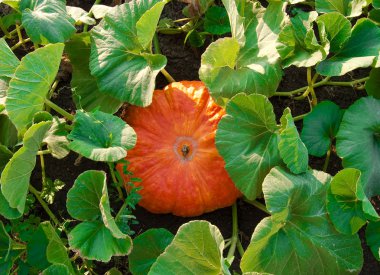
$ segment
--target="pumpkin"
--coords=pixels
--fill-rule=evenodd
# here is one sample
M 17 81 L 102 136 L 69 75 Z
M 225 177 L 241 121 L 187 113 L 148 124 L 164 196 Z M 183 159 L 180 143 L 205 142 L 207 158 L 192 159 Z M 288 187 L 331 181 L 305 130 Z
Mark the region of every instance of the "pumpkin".
M 133 177 L 142 178 L 142 183 L 135 183 L 135 186 L 143 186 L 139 192 L 142 197 L 139 204 L 150 212 L 157 213 L 171 213 L 175 215 L 184 217 L 195 216 L 220 208 L 232 205 L 241 194 L 236 188 L 224 168 L 225 162 L 217 151 L 215 144 L 215 135 L 218 122 L 225 113 L 224 109 L 214 103 L 203 83 L 199 81 L 184 81 L 172 83 L 161 90 L 154 91 L 152 104 L 145 108 L 134 106 L 128 107 L 122 117 L 127 123 L 133 127 L 137 135 L 137 145 L 129 151 L 126 159 L 130 163 L 127 169 L 133 173 Z M 122 173 L 122 167 L 118 164 L 118 169 L 125 182 L 129 181 L 129 176 Z

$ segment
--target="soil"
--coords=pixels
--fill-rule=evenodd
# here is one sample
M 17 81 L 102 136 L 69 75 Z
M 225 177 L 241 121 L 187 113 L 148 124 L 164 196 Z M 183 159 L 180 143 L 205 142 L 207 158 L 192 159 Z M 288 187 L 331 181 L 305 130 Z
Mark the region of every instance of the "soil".
M 78 157 L 75 153 L 71 153 L 66 158 L 59 160 L 46 156 L 46 174 L 53 179 L 59 179 L 66 183 L 64 189 L 58 192 L 54 203 L 51 207 L 53 211 L 63 218 L 69 218 L 66 209 L 66 194 L 79 174 L 87 170 L 103 170 L 108 172 L 108 168 L 105 164 Z M 183 44 L 184 35 L 158 35 L 162 52 L 168 58 L 167 70 L 177 81 L 190 79 L 195 80 L 199 79 L 198 72 L 200 65 L 200 57 L 207 44 L 202 48 L 195 49 Z M 224 208 L 192 219 L 178 217 L 171 215 L 160 215 L 152 214 L 138 206 L 134 213 L 139 223 L 131 227 L 137 235 L 151 228 L 166 228 L 174 234 L 182 224 L 194 219 L 206 220 L 217 226 L 225 238 L 230 238 L 232 229 L 231 208 Z M 256 226 L 266 215 L 265 213 L 242 200 L 238 201 L 239 233 L 244 249 L 248 246 L 252 234 Z M 362 91 L 357 91 L 350 87 L 320 87 L 316 92 L 319 100 L 331 100 L 343 108 L 346 108 L 366 93 Z M 284 70 L 284 76 L 278 91 L 289 91 L 306 85 L 306 70 L 292 67 Z M 71 113 L 76 109 L 71 97 L 70 82 L 70 75 L 66 73 L 51 100 Z M 273 104 L 278 119 L 285 107 L 290 107 L 294 116 L 309 112 L 309 105 L 307 101 L 298 101 L 286 98 L 273 97 L 270 99 Z M 364 258 L 364 264 L 361 274 L 380 274 L 380 265 L 373 256 L 365 242 L 364 232 L 362 229 L 359 233 L 362 243 Z M 110 263 L 96 263 L 95 269 L 100 275 L 115 266 L 124 274 L 128 274 L 128 257 L 114 257 Z M 181 11 L 185 4 L 173 1 L 166 5 L 163 16 L 175 19 L 181 17 Z M 340 158 L 333 154 L 327 172 L 334 176 L 342 167 Z M 31 181 L 32 185 L 39 187 L 41 183 L 41 172 L 37 160 L 37 165 L 32 175 Z M 93 1 L 70 0 L 67 5 L 79 6 L 87 10 L 91 7 Z M 368 70 L 359 70 L 345 76 L 342 80 L 356 79 L 368 74 Z M 315 169 L 321 170 L 324 162 L 324 158 L 311 157 L 310 166 Z M 156 88 L 161 89 L 168 83 L 160 74 L 157 78 Z M 239 265 L 240 257 L 237 252 L 233 267 L 235 271 L 240 272 Z M 114 5 L 116 1 L 103 1 L 104 4 Z M 37 205 L 42 216 L 47 218 L 45 212 Z M 297 127 L 302 128 L 302 122 L 298 122 Z M 111 193 L 110 197 L 115 198 L 117 194 Z

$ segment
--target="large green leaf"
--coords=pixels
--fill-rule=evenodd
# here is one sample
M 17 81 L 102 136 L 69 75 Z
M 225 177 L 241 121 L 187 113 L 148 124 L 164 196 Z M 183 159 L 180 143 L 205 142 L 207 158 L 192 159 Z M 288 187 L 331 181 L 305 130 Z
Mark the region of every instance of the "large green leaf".
M 312 112 L 305 117 L 303 121 L 303 126 L 302 130 L 301 135 L 302 140 L 306 146 L 310 155 L 321 157 L 325 155 L 331 146 L 332 142 L 335 138 L 339 128 L 344 112 L 341 108 L 334 103 L 330 101 L 323 101 L 313 108 Z
M 52 156 L 56 158 L 61 159 L 65 157 L 69 154 L 70 150 L 68 148 L 69 140 L 68 142 L 67 136 L 68 134 L 65 125 L 64 119 L 60 119 L 57 117 L 53 117 L 52 120 L 52 125 L 48 132 L 47 132 L 43 141 L 45 143 L 46 143 L 48 148 L 51 152 Z
M 380 28 L 374 23 L 368 19 L 360 19 L 353 28 L 350 37 L 346 42 L 343 47 L 330 58 L 327 59 L 318 64 L 317 68 L 317 72 L 322 75 L 331 76 L 338 76 L 343 75 L 348 72 L 361 67 L 366 67 L 370 66 L 379 54 L 380 48 Z
M 13 148 L 18 142 L 17 131 L 15 127 L 7 115 L 3 114 L 0 114 L 0 144 L 2 144 L 10 148 Z
M 10 207 L 9 203 L 5 198 L 1 191 L 0 193 L 0 215 L 4 217 L 9 220 L 14 219 L 20 218 L 23 214 L 23 212 L 20 212 L 15 208 Z
M 377 99 L 380 99 L 380 68 L 373 68 L 370 73 L 369 78 L 370 76 L 369 80 L 366 81 L 365 86 L 365 87 L 367 94 L 372 96 Z
M 34 43 L 43 44 L 63 42 L 70 38 L 70 37 L 76 30 L 74 26 L 75 20 L 68 15 L 66 11 L 66 0 L 21 0 L 20 5 L 20 9 L 22 12 L 22 23 L 28 35 Z
M 15 71 L 20 62 L 3 38 L 1 38 L 0 41 L 0 76 L 5 76 L 10 78 L 13 77 Z
M 285 7 L 285 3 L 279 2 L 270 2 L 269 6 L 265 10 L 256 2 L 245 1 L 245 5 L 244 14 L 239 14 L 243 11 L 238 8 L 238 3 L 233 0 L 224 0 L 223 2 L 227 10 L 231 26 L 232 38 L 224 38 L 212 43 L 206 50 L 202 56 L 201 65 L 199 72 L 200 79 L 204 82 L 209 89 L 211 94 L 214 98 L 223 97 L 230 98 L 240 92 L 244 92 L 248 94 L 257 93 L 271 96 L 276 90 L 281 79 L 282 73 L 278 61 L 279 55 L 276 49 L 278 35 L 286 20 Z
M 167 246 L 173 241 L 174 235 L 170 232 L 162 228 L 157 229 L 150 229 L 138 236 L 133 240 L 133 249 L 131 253 L 128 258 L 130 271 L 135 275 L 143 275 L 148 274 L 151 267 L 159 256 L 159 255 L 163 253 Z
M 12 240 L 6 230 L 2 221 L 0 221 L 0 262 L 2 263 L 8 260 L 8 256 L 9 256 L 11 250 Z
M 69 191 L 67 195 L 67 209 L 70 215 L 74 218 L 83 221 L 90 221 L 95 220 L 101 217 L 105 225 L 111 232 L 115 238 L 126 238 L 127 236 L 121 232 L 115 222 L 114 218 L 112 217 L 107 188 L 106 174 L 102 171 L 88 170 L 78 176 L 74 183 L 73 187 Z
M 158 257 L 156 262 L 152 265 L 149 274 L 165 274 L 169 275 L 173 274 L 216 274 L 222 274 L 224 258 L 223 260 L 224 239 L 218 228 L 206 221 L 192 221 L 183 225 L 179 228 L 177 233 L 170 245 L 165 250 L 165 252 Z
M 70 273 L 69 269 L 65 265 L 61 264 L 54 264 L 50 266 L 49 267 L 42 271 L 42 275 L 57 275 L 55 274 L 64 275 L 69 275 L 74 273 Z
M 345 111 L 337 136 L 337 153 L 343 160 L 343 165 L 345 168 L 350 167 L 359 169 L 362 173 L 362 178 L 365 189 L 365 193 L 369 197 L 376 195 L 380 195 L 380 169 L 377 168 L 380 167 L 380 116 L 378 115 L 380 111 L 380 100 L 370 97 L 366 97 L 358 100 Z
M 100 93 L 95 77 L 90 74 L 89 63 L 91 48 L 90 35 L 87 31 L 86 33 L 75 34 L 66 44 L 65 50 L 68 54 L 73 68 L 71 83 L 73 94 L 73 99 L 76 105 L 77 109 L 83 109 L 90 112 L 96 108 L 101 111 L 109 113 L 115 113 L 123 103 L 105 93 Z
M 64 45 L 62 44 L 53 44 L 38 49 L 25 56 L 16 70 L 15 75 L 9 83 L 9 88 L 7 92 L 6 109 L 10 118 L 18 130 L 24 131 L 31 122 L 35 113 L 42 110 L 44 106 L 44 101 L 55 78 L 59 68 Z
M 1 191 L 11 207 L 16 208 L 21 213 L 23 213 L 27 196 L 30 177 L 36 162 L 36 155 L 41 145 L 44 136 L 51 126 L 52 122 L 40 122 L 40 123 L 32 125 L 25 134 L 23 140 L 23 146 L 15 153 L 2 172 L 0 180 L 1 184 Z
M 351 25 L 350 21 L 341 14 L 337 12 L 332 12 L 319 16 L 316 20 L 316 22 L 324 24 L 327 35 L 327 39 L 329 40 L 330 44 L 330 52 L 336 52 L 341 49 L 344 44 L 349 38 L 351 34 Z
M 62 241 L 55 231 L 55 229 L 47 220 L 46 222 L 41 223 L 37 230 L 31 239 L 28 243 L 27 248 L 28 263 L 41 269 L 45 269 L 51 264 L 61 264 L 65 266 L 69 270 L 71 274 L 75 273 L 70 260 L 67 253 L 67 250 Z
M 163 8 L 166 2 L 161 0 L 143 0 L 139 1 L 133 1 L 116 7 L 107 13 L 101 23 L 92 30 L 91 34 L 93 41 L 91 48 L 90 65 L 91 72 L 97 79 L 99 90 L 122 101 L 126 101 L 132 104 L 140 106 L 148 106 L 152 101 L 152 97 L 155 84 L 155 78 L 159 72 L 166 64 L 166 59 L 163 55 L 151 53 L 151 45 L 156 26 Z
M 123 256 L 129 254 L 132 248 L 132 241 L 129 236 L 119 239 L 114 237 L 109 229 L 100 221 L 85 221 L 76 226 L 69 234 L 69 242 L 71 249 L 78 251 L 81 257 L 87 259 L 108 262 L 112 256 Z
M 374 220 L 380 219 L 372 205 L 365 195 L 364 193 L 362 181 L 360 179 L 360 171 L 353 168 L 346 168 L 337 173 L 332 180 L 328 191 L 327 204 L 327 209 L 334 225 L 337 230 L 345 234 L 355 234 L 362 226 L 366 224 L 367 219 Z
M 74 122 L 74 127 L 68 138 L 73 141 L 68 145 L 70 149 L 90 159 L 97 161 L 101 161 L 114 162 L 126 157 L 127 151 L 135 146 L 136 142 L 136 134 L 134 130 L 120 118 L 100 111 L 95 111 L 90 113 L 86 113 L 82 111 L 77 111 Z
M 12 158 L 13 154 L 7 147 L 1 144 L 0 145 L 0 176 L 4 168 L 11 158 Z
M 380 221 L 375 221 L 377 222 L 371 222 L 367 225 L 366 232 L 366 241 L 372 252 L 375 258 L 379 261 L 380 261 Z
M 226 169 L 231 178 L 242 193 L 248 198 L 252 200 L 261 195 L 262 182 L 271 168 L 282 163 L 277 147 L 279 138 L 278 129 L 272 105 L 265 96 L 255 94 L 251 95 L 239 94 L 231 99 L 227 105 L 226 114 L 219 123 L 216 135 L 216 145 L 219 152 L 226 162 Z
M 281 118 L 281 122 L 280 139 L 278 145 L 279 152 L 281 157 L 284 161 L 287 166 L 293 173 L 298 174 L 305 172 L 308 168 L 308 153 L 307 149 L 305 145 L 302 141 L 300 137 L 289 108 L 286 108 L 283 113 L 283 115 Z
M 315 7 L 317 12 L 320 13 L 327 13 L 338 12 L 345 16 L 346 17 L 356 17 L 361 15 L 362 13 L 362 8 L 368 5 L 366 0 L 316 0 L 315 3 Z
M 205 31 L 211 33 L 211 34 L 222 35 L 231 32 L 231 29 L 228 16 L 225 8 L 223 7 L 217 6 L 213 6 L 209 8 L 205 14 L 204 27 Z
M 252 237 L 251 242 L 244 255 L 241 262 L 241 268 L 243 272 L 266 272 L 274 274 L 346 274 L 359 273 L 363 263 L 363 255 L 360 240 L 357 235 L 345 235 L 337 232 L 329 220 L 326 208 L 326 194 L 330 176 L 322 172 L 311 171 L 298 175 L 291 174 L 282 168 L 278 167 L 272 169 L 264 181 L 263 190 L 267 208 L 273 216 L 264 219 L 256 227 Z
M 291 19 L 291 25 L 285 26 L 279 35 L 279 43 L 277 47 L 282 60 L 282 67 L 288 67 L 292 65 L 299 67 L 309 67 L 314 65 L 324 59 L 328 55 L 330 46 L 325 29 L 324 24 L 318 24 L 318 32 L 319 40 L 314 32 L 313 21 L 314 23 L 318 15 L 315 11 L 309 12 L 298 11 L 298 14 Z

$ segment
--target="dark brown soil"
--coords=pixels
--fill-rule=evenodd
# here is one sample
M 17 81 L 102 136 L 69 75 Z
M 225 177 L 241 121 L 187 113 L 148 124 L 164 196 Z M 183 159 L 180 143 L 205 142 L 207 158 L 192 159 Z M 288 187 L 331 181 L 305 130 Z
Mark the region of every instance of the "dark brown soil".
M 168 64 L 166 68 L 177 81 L 184 80 L 199 80 L 198 71 L 200 64 L 200 57 L 203 49 L 194 49 L 183 43 L 184 35 L 160 35 L 159 39 L 162 52 L 168 59 Z M 102 163 L 94 162 L 83 158 L 78 161 L 78 156 L 71 152 L 70 155 L 62 160 L 46 157 L 46 171 L 48 178 L 63 180 L 66 184 L 64 189 L 57 193 L 57 197 L 51 208 L 56 213 L 64 218 L 68 217 L 65 206 L 66 202 L 66 193 L 71 187 L 77 176 L 84 171 L 92 169 L 108 171 L 107 166 Z M 193 219 L 187 218 L 182 218 L 171 215 L 160 215 L 152 214 L 138 206 L 134 214 L 140 223 L 132 228 L 138 235 L 150 228 L 156 228 L 163 227 L 175 233 L 180 226 Z M 262 211 L 242 201 L 238 201 L 239 232 L 244 248 L 246 248 L 256 225 L 265 215 Z M 316 91 L 319 100 L 332 100 L 343 108 L 347 108 L 358 98 L 366 94 L 362 91 L 356 91 L 352 88 L 321 87 Z M 195 218 L 207 220 L 218 227 L 225 238 L 230 238 L 232 229 L 231 208 L 225 208 Z M 289 91 L 306 85 L 306 71 L 298 68 L 288 68 L 280 85 L 279 91 Z M 274 106 L 277 117 L 280 117 L 284 108 L 290 107 L 295 116 L 309 111 L 308 101 L 296 101 L 292 99 L 272 97 L 271 101 Z M 69 77 L 64 83 L 62 80 L 52 100 L 57 104 L 70 112 L 75 112 L 75 106 L 71 100 L 70 83 Z M 364 264 L 361 274 L 380 274 L 380 264 L 376 261 L 365 242 L 363 229 L 360 233 L 364 254 Z M 115 266 L 127 275 L 127 257 L 114 257 L 110 263 L 96 263 L 96 272 L 102 273 Z M 174 18 L 181 17 L 180 11 L 185 5 L 176 1 L 173 1 L 166 5 L 164 16 Z M 333 175 L 342 168 L 341 161 L 337 156 L 333 155 L 327 172 Z M 70 0 L 67 5 L 79 6 L 87 10 L 91 7 L 93 1 Z M 39 187 L 41 182 L 41 172 L 38 164 L 31 178 L 32 185 Z M 322 169 L 324 158 L 311 158 L 310 165 L 315 169 Z M 365 70 L 360 70 L 351 75 L 345 76 L 344 79 L 358 78 L 369 73 Z M 157 88 L 163 88 L 167 83 L 164 77 L 160 74 L 157 79 Z M 233 269 L 239 272 L 239 266 L 240 256 L 236 252 L 236 258 L 233 265 Z M 103 3 L 112 4 L 116 1 L 103 1 Z M 296 125 L 302 128 L 302 121 Z M 45 214 L 41 208 L 41 215 L 45 217 Z M 110 197 L 116 197 L 112 193 Z

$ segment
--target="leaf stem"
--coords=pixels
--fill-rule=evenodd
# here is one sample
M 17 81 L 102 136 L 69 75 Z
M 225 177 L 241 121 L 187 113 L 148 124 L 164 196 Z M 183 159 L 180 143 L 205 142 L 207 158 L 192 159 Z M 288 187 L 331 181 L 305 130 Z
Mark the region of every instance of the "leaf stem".
M 12 38 L 14 34 L 18 33 L 17 32 L 17 29 L 15 29 L 13 30 L 8 33 L 9 35 L 10 36 L 6 36 L 6 35 L 1 38 L 3 39 L 8 38 Z M 19 25 L 19 29 L 22 30 L 23 28 L 23 26 L 21 25 Z
M 41 154 L 39 155 L 40 159 L 41 170 L 42 178 L 42 184 L 45 185 L 46 181 L 46 174 L 45 167 L 44 154 Z
M 160 72 L 164 75 L 168 82 L 171 83 L 176 82 L 176 80 L 167 72 L 165 68 L 162 68 Z
M 122 191 L 120 187 L 116 178 L 116 176 L 114 170 L 114 166 L 112 162 L 109 162 L 107 163 L 109 168 L 114 185 L 115 185 L 118 192 L 119 198 L 120 200 L 124 200 L 123 192 Z
M 47 149 L 45 150 L 41 150 L 37 152 L 37 155 L 43 155 L 50 154 L 53 152 L 51 150 Z
M 237 206 L 236 201 L 232 206 L 232 234 L 230 247 L 227 255 L 227 259 L 228 259 L 234 256 L 238 240 L 238 221 Z
M 323 166 L 323 171 L 326 172 L 327 170 L 331 154 L 332 146 L 331 144 L 326 154 L 326 158 Z
M 265 205 L 256 200 L 253 200 L 253 201 L 246 198 L 244 198 L 244 201 L 252 205 L 261 210 L 267 214 L 271 215 L 271 214 L 268 210 Z
M 60 114 L 68 120 L 72 121 L 74 120 L 74 116 L 67 112 L 63 109 L 48 99 L 46 98 L 45 97 L 44 102 L 45 104 L 55 111 Z
M 115 221 L 119 221 L 117 220 L 121 217 L 120 216 L 126 207 L 127 207 L 128 201 L 129 200 L 125 199 L 123 204 L 120 208 L 116 216 L 115 217 Z
M 92 17 L 93 15 L 92 9 L 94 5 L 100 4 L 102 0 L 96 0 L 90 10 L 88 14 L 87 15 L 87 16 Z M 84 24 L 83 27 L 83 32 L 88 32 L 88 28 L 89 26 L 88 24 Z
M 292 119 L 295 121 L 297 121 L 302 120 L 305 116 L 309 114 L 311 112 L 306 113 L 298 116 L 296 116 Z
M 343 86 L 354 87 L 355 85 L 366 81 L 369 80 L 370 76 L 359 79 L 348 82 L 331 81 L 326 82 L 325 85 L 338 86 Z
M 3 22 L 2 17 L 0 17 L 0 28 L 2 32 L 3 32 L 5 37 L 9 38 L 11 37 L 10 34 L 5 26 Z
M 244 253 L 245 252 L 241 242 L 240 239 L 238 239 L 237 246 L 238 251 L 241 257 L 243 257 Z
M 39 194 L 38 190 L 37 190 L 31 185 L 29 185 L 29 190 L 36 198 L 44 209 L 47 214 L 48 214 L 50 218 L 56 226 L 58 226 L 60 225 L 59 221 L 52 211 L 51 211 L 46 203 L 41 197 Z
M 155 53 L 160 54 L 162 53 L 160 48 L 159 41 L 157 33 L 155 33 L 153 37 L 153 41 L 154 51 Z
M 22 39 L 24 40 L 20 41 L 11 47 L 12 52 L 14 50 L 15 50 L 21 46 L 27 43 L 28 42 L 32 41 L 31 40 L 30 38 L 25 38 L 27 39 Z

